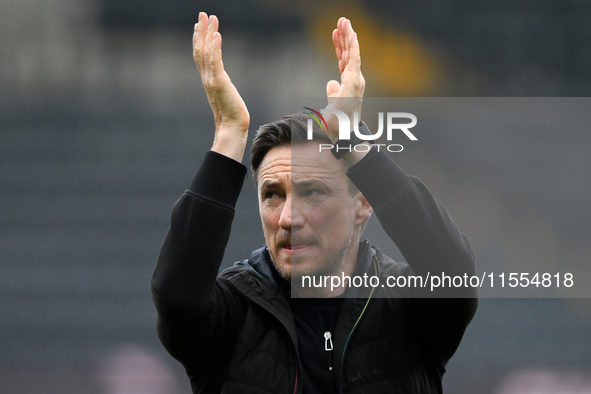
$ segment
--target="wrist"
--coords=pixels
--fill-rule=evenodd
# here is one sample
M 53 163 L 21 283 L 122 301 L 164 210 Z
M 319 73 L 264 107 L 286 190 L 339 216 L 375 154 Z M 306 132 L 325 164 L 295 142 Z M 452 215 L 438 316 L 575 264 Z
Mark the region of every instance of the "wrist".
M 373 145 L 369 141 L 365 141 L 357 145 L 367 145 L 367 147 L 361 148 L 364 150 L 360 151 L 353 150 L 352 152 L 348 152 L 344 155 L 343 155 L 342 159 L 348 167 L 352 167 L 364 158 L 368 154 L 371 149 Z
M 234 130 L 218 129 L 216 131 L 214 141 L 211 150 L 235 160 L 241 162 L 243 158 L 247 142 L 247 132 L 243 131 L 238 132 Z
M 371 133 L 363 121 L 359 121 L 357 128 L 351 127 L 351 130 L 357 130 L 355 131 L 351 131 L 349 139 L 343 140 L 338 140 L 333 142 L 332 152 L 336 159 L 342 159 L 345 163 L 349 167 L 354 165 L 366 156 L 371 149 L 372 145 L 370 140 L 360 138 L 357 134 L 358 133 L 363 136 L 371 136 Z

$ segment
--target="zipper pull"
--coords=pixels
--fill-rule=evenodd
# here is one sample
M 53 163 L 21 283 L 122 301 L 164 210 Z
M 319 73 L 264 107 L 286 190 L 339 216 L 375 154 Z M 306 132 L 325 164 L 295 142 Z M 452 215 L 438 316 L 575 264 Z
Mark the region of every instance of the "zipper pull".
M 330 332 L 328 331 L 327 330 L 324 334 L 325 342 L 325 351 L 332 351 L 333 349 L 332 337 Z

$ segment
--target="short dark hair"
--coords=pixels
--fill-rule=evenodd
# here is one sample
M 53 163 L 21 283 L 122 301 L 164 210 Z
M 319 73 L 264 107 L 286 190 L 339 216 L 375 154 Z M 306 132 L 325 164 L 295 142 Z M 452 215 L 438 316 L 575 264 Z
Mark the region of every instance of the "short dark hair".
M 258 171 L 263 160 L 267 153 L 275 147 L 295 145 L 304 145 L 312 143 L 332 144 L 332 142 L 315 121 L 312 122 L 313 128 L 313 133 L 312 140 L 308 140 L 307 135 L 308 120 L 312 119 L 309 115 L 302 113 L 297 113 L 285 116 L 278 120 L 261 126 L 256 133 L 251 149 L 251 168 L 255 185 L 258 185 Z M 349 191 L 353 196 L 360 192 L 349 178 Z
M 258 182 L 258 170 L 266 154 L 272 149 L 279 146 L 300 145 L 304 145 L 312 142 L 307 139 L 307 122 L 310 116 L 302 113 L 297 113 L 282 117 L 282 118 L 273 122 L 260 126 L 255 136 L 251 149 L 251 168 L 255 184 Z M 313 141 L 320 143 L 332 144 L 328 137 L 320 128 L 316 122 L 313 122 Z

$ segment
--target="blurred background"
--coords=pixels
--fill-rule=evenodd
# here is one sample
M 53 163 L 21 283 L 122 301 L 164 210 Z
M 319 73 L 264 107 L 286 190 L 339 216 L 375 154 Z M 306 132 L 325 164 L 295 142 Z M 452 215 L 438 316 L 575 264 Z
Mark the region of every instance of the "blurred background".
M 220 17 L 225 67 L 250 108 L 252 129 L 292 111 L 293 97 L 323 97 L 327 80 L 339 78 L 330 36 L 339 16 L 348 16 L 359 35 L 368 96 L 471 97 L 585 97 L 591 94 L 591 3 L 583 0 L 491 1 L 480 0 L 398 1 L 372 0 L 361 2 L 238 0 L 227 1 L 51 0 L 2 0 L 0 10 L 0 393 L 70 393 L 113 394 L 190 393 L 190 387 L 181 367 L 167 355 L 157 339 L 149 283 L 174 202 L 187 187 L 213 137 L 213 121 L 191 53 L 192 29 L 200 10 Z M 591 135 L 585 128 L 558 127 L 552 131 L 515 133 L 487 128 L 474 130 L 470 138 L 453 133 L 427 139 L 394 157 L 409 172 L 423 178 L 472 241 L 480 263 L 509 271 L 516 259 L 532 268 L 591 263 L 589 205 L 591 190 L 589 179 Z M 555 297 L 550 299 L 483 299 L 443 382 L 447 393 L 591 393 L 591 300 Z M 248 178 L 242 193 L 224 266 L 243 258 L 263 243 L 254 188 Z

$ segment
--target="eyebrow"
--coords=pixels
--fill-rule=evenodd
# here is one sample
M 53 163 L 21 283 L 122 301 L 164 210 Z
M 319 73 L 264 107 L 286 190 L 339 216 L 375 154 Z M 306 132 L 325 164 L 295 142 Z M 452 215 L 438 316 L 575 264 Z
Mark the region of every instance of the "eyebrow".
M 297 187 L 304 187 L 302 188 L 311 187 L 326 187 L 328 183 L 317 179 L 298 181 L 300 182 L 292 180 L 292 185 L 296 186 Z
M 274 188 L 280 186 L 280 182 L 274 181 L 264 181 L 261 185 L 261 189 L 267 189 Z
M 322 186 L 326 186 L 328 183 L 317 179 L 298 181 L 292 179 L 291 182 L 293 186 L 300 187 L 307 187 Z M 261 185 L 261 189 L 271 189 L 277 187 L 281 187 L 281 182 L 273 181 L 264 181 Z

